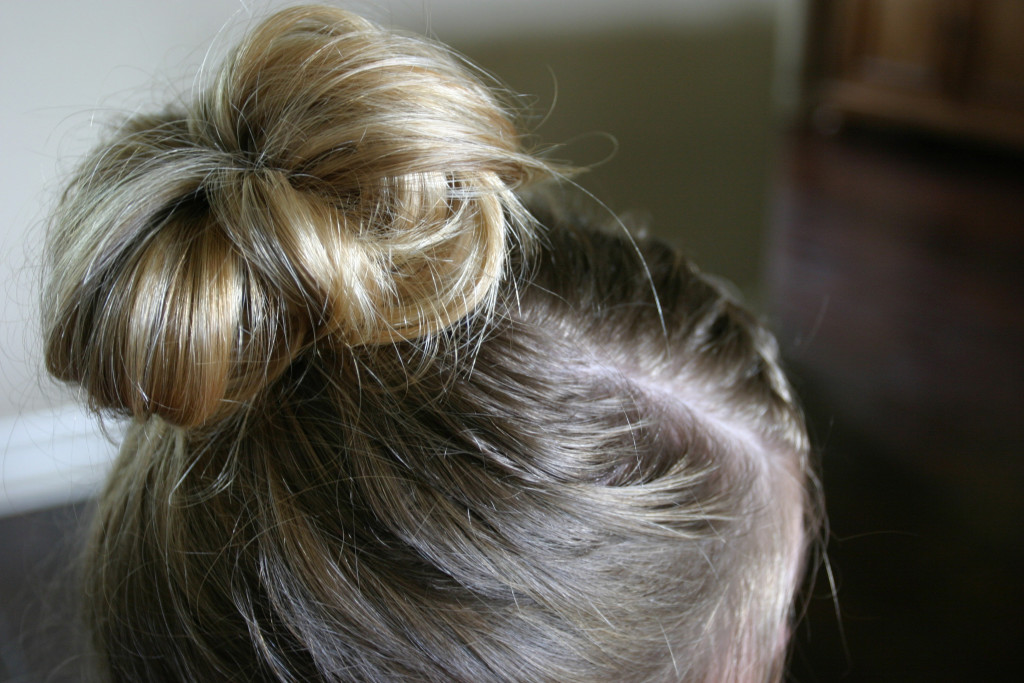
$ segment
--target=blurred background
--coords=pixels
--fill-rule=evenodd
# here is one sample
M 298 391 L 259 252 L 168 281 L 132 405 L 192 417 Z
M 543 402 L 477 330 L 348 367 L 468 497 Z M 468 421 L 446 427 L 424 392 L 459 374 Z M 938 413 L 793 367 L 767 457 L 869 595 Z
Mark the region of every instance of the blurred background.
M 526 109 L 525 127 L 557 157 L 590 168 L 577 179 L 584 190 L 569 199 L 588 209 L 630 216 L 690 252 L 705 269 L 729 277 L 773 324 L 806 407 L 820 461 L 830 521 L 824 554 L 806 591 L 789 677 L 792 681 L 1017 681 L 1021 665 L 1024 552 L 1024 274 L 1024 1 L 1010 0 L 379 0 L 344 4 L 383 23 L 434 35 L 497 76 Z M 0 681 L 77 681 L 68 584 L 81 526 L 113 448 L 99 427 L 70 403 L 73 397 L 42 379 L 36 318 L 43 223 L 65 173 L 118 114 L 151 108 L 191 88 L 199 64 L 214 63 L 246 25 L 284 2 L 232 0 L 0 3 L 0 269 L 4 284 L 0 330 Z

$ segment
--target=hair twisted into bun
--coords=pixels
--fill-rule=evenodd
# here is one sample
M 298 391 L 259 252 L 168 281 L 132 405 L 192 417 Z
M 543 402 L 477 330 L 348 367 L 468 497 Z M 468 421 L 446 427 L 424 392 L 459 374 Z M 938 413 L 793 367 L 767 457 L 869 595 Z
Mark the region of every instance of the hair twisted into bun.
M 353 347 L 416 338 L 442 330 L 477 308 L 489 309 L 506 268 L 508 246 L 532 240 L 532 223 L 515 192 L 551 170 L 520 149 L 520 137 L 496 97 L 442 46 L 385 30 L 359 17 L 328 7 L 296 7 L 257 27 L 228 59 L 206 92 L 187 108 L 127 120 L 113 140 L 84 161 L 55 216 L 50 247 L 51 282 L 45 308 L 47 368 L 59 378 L 83 384 L 97 406 L 124 409 L 137 416 L 157 414 L 178 425 L 195 426 L 251 400 L 312 342 Z
M 83 614 L 100 679 L 117 683 L 190 681 L 508 683 L 776 682 L 782 679 L 794 594 L 817 522 L 805 428 L 768 329 L 676 251 L 535 203 L 526 214 L 515 192 L 549 169 L 522 152 L 511 124 L 491 95 L 440 47 L 385 31 L 339 10 L 312 7 L 275 14 L 249 34 L 202 97 L 181 111 L 134 117 L 85 161 L 58 209 L 50 239 L 47 363 L 57 377 L 83 383 L 95 404 L 134 414 L 96 510 L 82 568 Z

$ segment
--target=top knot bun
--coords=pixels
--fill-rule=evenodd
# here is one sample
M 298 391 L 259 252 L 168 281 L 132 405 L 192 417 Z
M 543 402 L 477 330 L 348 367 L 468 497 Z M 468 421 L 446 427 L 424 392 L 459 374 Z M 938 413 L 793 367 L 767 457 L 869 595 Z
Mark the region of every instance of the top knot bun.
M 81 165 L 54 216 L 49 248 L 50 279 L 45 303 L 47 368 L 60 379 L 82 383 L 98 406 L 125 410 L 139 417 L 155 413 L 180 426 L 193 426 L 225 414 L 262 391 L 310 343 L 326 340 L 348 347 L 416 338 L 442 329 L 476 309 L 490 305 L 505 269 L 508 244 L 531 240 L 531 222 L 514 191 L 550 171 L 544 163 L 522 152 L 517 132 L 492 93 L 445 49 L 420 38 L 395 34 L 348 13 L 328 7 L 299 7 L 280 12 L 259 25 L 228 59 L 209 89 L 187 109 L 131 119 Z

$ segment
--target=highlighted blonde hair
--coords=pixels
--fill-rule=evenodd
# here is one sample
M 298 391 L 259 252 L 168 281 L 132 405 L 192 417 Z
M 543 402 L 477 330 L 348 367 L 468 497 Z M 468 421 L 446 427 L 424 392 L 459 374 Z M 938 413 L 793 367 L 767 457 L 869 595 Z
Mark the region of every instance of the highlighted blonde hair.
M 794 593 L 817 509 L 809 493 L 806 433 L 770 334 L 730 296 L 678 254 L 660 244 L 634 241 L 553 209 L 523 208 L 521 190 L 555 172 L 525 150 L 508 114 L 485 86 L 446 50 L 327 7 L 302 7 L 278 12 L 252 31 L 197 102 L 155 116 L 134 116 L 85 160 L 56 211 L 48 249 L 50 277 L 45 304 L 47 366 L 56 377 L 82 386 L 94 407 L 130 416 L 132 422 L 98 508 L 84 570 L 84 612 L 102 677 L 117 681 L 766 681 L 781 678 Z
M 445 328 L 479 307 L 492 305 L 510 244 L 532 240 L 532 225 L 515 191 L 550 172 L 545 164 L 521 151 L 519 136 L 494 95 L 445 49 L 423 40 L 386 31 L 359 17 L 322 6 L 288 9 L 254 30 L 231 56 L 205 95 L 187 109 L 131 119 L 82 165 L 55 217 L 50 250 L 52 279 L 46 310 L 48 369 L 59 378 L 84 384 L 98 407 L 125 407 L 133 414 L 156 414 L 176 424 L 192 427 L 250 401 L 310 344 L 329 336 L 332 344 L 367 344 L 414 338 Z

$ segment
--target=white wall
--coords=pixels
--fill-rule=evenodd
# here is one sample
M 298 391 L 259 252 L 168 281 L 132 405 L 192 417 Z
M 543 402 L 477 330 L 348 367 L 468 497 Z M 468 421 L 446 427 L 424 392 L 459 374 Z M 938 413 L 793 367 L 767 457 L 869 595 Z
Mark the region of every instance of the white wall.
M 0 280 L 4 283 L 0 301 L 0 443 L 5 444 L 0 465 L 0 512 L 4 511 L 5 490 L 32 488 L 21 475 L 38 478 L 39 459 L 50 461 L 57 470 L 72 456 L 55 454 L 59 442 L 81 446 L 86 429 L 78 418 L 70 421 L 62 407 L 70 398 L 42 376 L 36 318 L 41 246 L 46 213 L 60 187 L 60 179 L 97 137 L 112 113 L 152 106 L 187 88 L 213 41 L 213 60 L 251 18 L 264 15 L 268 8 L 295 3 L 269 0 L 49 0 L 42 2 L 0 0 Z M 618 27 L 665 26 L 719 21 L 742 12 L 788 10 L 779 16 L 790 17 L 796 0 L 472 0 L 365 0 L 344 5 L 385 22 L 432 33 L 442 40 L 457 42 L 468 37 L 580 33 Z M 53 443 L 45 443 L 45 415 L 55 414 Z M 90 453 L 110 451 L 105 441 L 97 437 Z M 29 423 L 32 437 L 18 436 Z M 32 506 L 22 500 L 15 507 Z

